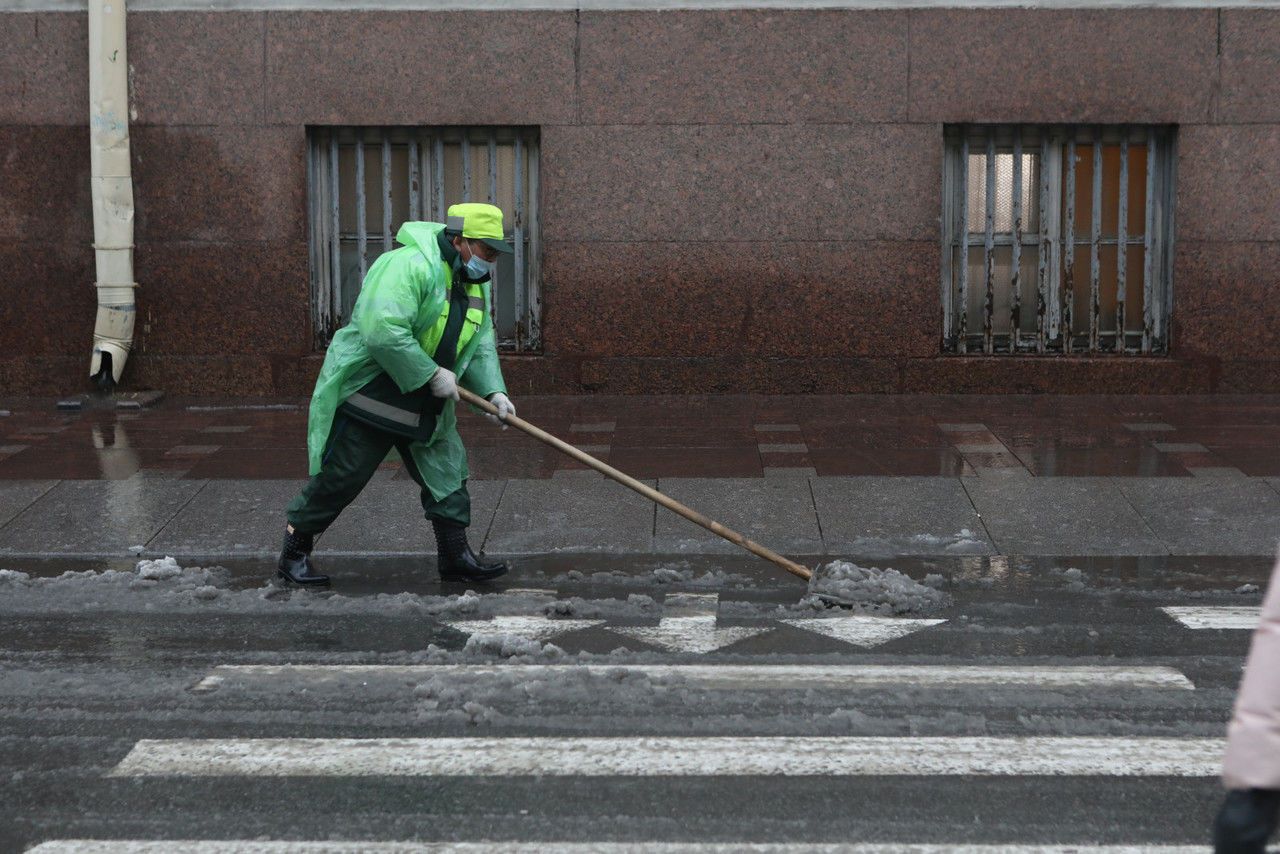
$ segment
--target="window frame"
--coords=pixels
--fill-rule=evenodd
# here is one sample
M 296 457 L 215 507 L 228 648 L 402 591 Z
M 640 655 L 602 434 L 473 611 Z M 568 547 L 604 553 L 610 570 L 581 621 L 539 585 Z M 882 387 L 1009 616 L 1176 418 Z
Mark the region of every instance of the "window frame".
M 448 204 L 478 200 L 498 204 L 498 146 L 512 146 L 514 209 L 505 211 L 508 225 L 505 236 L 513 245 L 511 294 L 495 290 L 491 307 L 497 345 L 501 351 L 525 354 L 541 352 L 540 128 L 525 126 L 310 126 L 306 127 L 309 233 L 310 297 L 314 347 L 325 350 L 334 332 L 350 319 L 343 316 L 343 302 L 354 302 L 354 295 L 345 294 L 342 272 L 342 247 L 355 241 L 360 284 L 378 255 L 395 247 L 394 236 L 401 223 L 393 219 L 393 193 L 406 191 L 405 186 L 395 187 L 391 175 L 392 147 L 405 147 L 407 177 L 407 221 L 444 222 Z M 340 196 L 344 178 L 338 167 L 341 149 L 381 152 L 381 228 L 367 221 L 366 206 L 377 203 L 366 188 L 365 157 L 354 156 L 355 170 L 350 180 L 367 203 L 354 205 L 357 224 L 354 233 L 341 229 Z M 471 164 L 475 157 L 487 157 L 487 188 L 474 187 Z M 461 175 L 445 175 L 445 146 L 455 146 L 461 158 Z M 499 301 L 509 298 L 511 304 L 507 334 L 499 334 Z M 446 182 L 462 187 L 459 198 L 445 198 Z
M 1046 125 L 960 124 L 944 126 L 941 244 L 942 352 L 1023 355 L 1067 354 L 1164 355 L 1171 351 L 1171 328 L 1175 175 L 1177 128 L 1171 125 Z M 1014 169 L 1012 230 L 993 231 L 995 155 L 1012 154 L 1016 165 L 1024 155 L 1039 153 L 1038 231 L 1022 232 L 1020 169 Z M 1127 217 L 1117 219 L 1118 234 L 1113 238 L 1100 237 L 1102 148 L 1121 146 L 1120 209 Z M 1144 233 L 1140 241 L 1127 234 L 1128 147 L 1136 143 L 1148 146 Z M 1074 210 L 1076 168 L 1066 168 L 1066 161 L 1081 144 L 1093 147 L 1092 209 L 1084 217 L 1091 231 L 1083 243 L 1074 234 L 1081 213 Z M 1010 331 L 1007 335 L 994 333 L 994 249 L 1014 246 L 1009 283 Z M 1126 246 L 1117 253 L 1116 319 L 1110 330 L 1101 329 L 1099 248 L 1107 245 Z M 1124 258 L 1134 244 L 1144 248 L 1142 332 L 1131 331 L 1124 315 L 1126 289 L 1140 284 L 1128 282 Z M 986 153 L 986 232 L 969 230 L 969 155 Z M 1022 301 L 1021 264 L 1029 250 L 1036 258 L 1035 306 Z M 1088 330 L 1071 333 L 1076 289 L 1088 288 Z M 982 327 L 977 333 L 968 315 L 969 291 L 976 286 L 984 292 Z M 970 282 L 968 258 L 972 249 L 984 250 L 985 281 Z M 1074 252 L 1084 244 L 1091 250 L 1088 270 L 1078 272 Z M 1027 310 L 1036 311 L 1036 328 L 1028 334 L 1020 329 Z M 1122 346 L 1116 346 L 1116 327 L 1123 324 Z

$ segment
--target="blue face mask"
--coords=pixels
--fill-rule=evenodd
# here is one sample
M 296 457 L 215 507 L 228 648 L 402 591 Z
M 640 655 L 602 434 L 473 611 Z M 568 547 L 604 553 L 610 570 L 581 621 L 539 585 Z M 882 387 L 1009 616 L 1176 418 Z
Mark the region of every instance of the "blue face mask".
M 474 280 L 478 280 L 491 273 L 493 264 L 480 258 L 478 255 L 473 252 L 470 259 L 466 262 L 465 267 L 467 273 L 470 278 Z

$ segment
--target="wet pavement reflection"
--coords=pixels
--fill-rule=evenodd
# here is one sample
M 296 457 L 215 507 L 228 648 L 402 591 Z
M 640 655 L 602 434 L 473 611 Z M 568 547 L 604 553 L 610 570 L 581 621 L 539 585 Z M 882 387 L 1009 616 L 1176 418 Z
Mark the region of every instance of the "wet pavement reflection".
M 636 477 L 760 477 L 779 470 L 809 470 L 817 476 L 864 475 L 965 476 L 993 469 L 1020 469 L 1032 476 L 1186 477 L 1200 474 L 1280 477 L 1280 396 L 1068 396 L 824 395 L 596 396 L 528 396 L 519 401 L 521 416 Z M 0 400 L 0 479 L 122 479 L 138 474 L 194 478 L 285 478 L 306 476 L 306 400 L 163 399 L 151 408 L 59 410 L 49 398 Z M 463 412 L 459 418 L 475 478 L 544 478 L 583 466 L 514 430 L 499 432 L 475 413 Z M 393 459 L 386 468 L 401 470 Z

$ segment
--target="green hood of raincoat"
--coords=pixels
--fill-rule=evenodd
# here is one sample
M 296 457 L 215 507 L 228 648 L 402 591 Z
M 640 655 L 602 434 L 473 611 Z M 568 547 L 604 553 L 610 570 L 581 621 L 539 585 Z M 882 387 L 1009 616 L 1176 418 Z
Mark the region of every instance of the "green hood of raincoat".
M 311 401 L 308 424 L 309 471 L 314 475 L 320 471 L 323 451 L 339 404 L 384 370 L 404 393 L 422 387 L 439 367 L 419 343 L 423 333 L 437 322 L 447 303 L 454 274 L 442 257 L 436 236 L 446 227 L 440 223 L 406 222 L 395 238 L 403 246 L 380 256 L 367 273 L 348 324 L 338 331 L 330 343 Z M 465 452 L 456 430 L 455 401 L 447 400 L 430 441 L 413 443 L 415 460 L 435 498 L 441 498 L 459 488 L 468 475 Z M 479 330 L 458 355 L 453 369 L 463 387 L 483 397 L 506 391 L 501 373 L 490 315 L 492 303 L 490 282 L 484 281 L 485 317 Z

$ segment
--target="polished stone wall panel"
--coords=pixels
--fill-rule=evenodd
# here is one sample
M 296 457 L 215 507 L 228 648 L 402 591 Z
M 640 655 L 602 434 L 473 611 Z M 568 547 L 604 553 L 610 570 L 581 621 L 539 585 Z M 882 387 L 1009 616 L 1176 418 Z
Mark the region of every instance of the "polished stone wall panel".
M 907 12 L 899 10 L 852 15 L 838 10 L 736 10 L 697 12 L 582 12 L 580 58 L 581 122 L 588 124 L 665 124 L 669 123 L 902 121 L 906 116 Z
M 1176 252 L 1174 304 L 1174 355 L 1195 355 L 1230 361 L 1274 360 L 1280 357 L 1280 242 L 1253 243 L 1201 242 L 1186 241 L 1178 244 Z
M 561 356 L 672 356 L 780 358 L 799 355 L 819 357 L 926 355 L 937 352 L 937 249 L 929 243 L 727 242 L 660 243 L 607 244 L 551 244 L 544 269 L 544 342 L 547 350 Z
M 1040 10 L 1018 9 L 981 10 L 933 9 L 913 12 L 910 21 L 910 120 L 952 122 L 1201 122 L 1211 119 L 1213 82 L 1217 74 L 1217 12 L 1213 10 Z
M 216 125 L 261 124 L 264 117 L 264 12 L 141 12 L 128 15 L 129 61 L 134 71 L 130 105 L 136 112 L 136 121 L 145 125 Z
M 220 395 L 253 396 L 276 395 L 288 393 L 276 384 L 272 361 L 261 355 L 222 354 L 218 355 L 191 355 L 183 353 L 170 355 L 163 359 L 143 357 L 132 359 L 125 371 L 130 372 L 130 385 L 135 388 L 163 390 L 167 395 Z
M 89 108 L 87 14 L 49 13 L 0 14 L 0 44 L 10 46 L 0 54 L 0 86 L 5 94 L 0 100 L 0 124 L 60 124 L 87 125 Z
M 644 239 L 715 241 L 811 239 L 828 240 L 938 240 L 942 146 L 940 129 L 933 125 L 875 125 L 757 125 L 581 126 L 544 128 L 542 153 L 543 233 L 547 240 L 611 241 Z
M 68 395 L 93 390 L 89 374 L 91 349 L 86 348 L 82 352 L 47 355 L 23 353 L 6 360 L 0 368 L 0 388 L 4 394 L 20 396 Z M 133 382 L 133 376 L 127 369 L 121 385 L 128 383 L 130 388 L 139 388 Z
M 1222 52 L 1220 120 L 1226 122 L 1280 122 L 1280 17 L 1275 10 L 1226 9 L 1221 12 L 1221 34 Z
M 268 16 L 266 38 L 267 122 L 291 124 L 386 125 L 532 125 L 575 121 L 574 62 L 575 21 L 573 12 L 274 12 Z
M 79 126 L 46 125 L 0 126 L 0 247 L 8 242 L 41 241 L 55 242 L 63 246 L 78 245 L 92 262 L 93 227 L 91 201 L 91 171 L 88 128 L 87 124 Z
M 1237 125 L 1193 125 L 1180 128 L 1178 142 L 1176 236 L 1178 241 L 1280 241 L 1280 124 L 1241 124 Z
M 136 226 L 139 239 L 212 241 L 255 240 L 305 240 L 308 227 L 305 132 L 301 126 L 276 127 L 224 126 L 138 126 L 133 133 Z
M 6 354 L 0 363 L 21 354 L 45 356 L 72 354 L 83 357 L 86 375 L 93 344 L 92 334 L 97 310 L 97 295 L 94 286 L 94 256 L 90 242 L 74 243 L 50 240 L 38 242 L 0 241 L 0 269 L 4 270 L 4 299 L 0 300 L 0 353 Z
M 1280 393 L 1280 359 L 1271 361 L 1225 362 L 1220 365 L 1215 390 L 1223 394 Z
M 138 247 L 135 267 L 140 284 L 135 347 L 144 355 L 290 354 L 301 357 L 312 349 L 308 275 L 308 254 L 305 242 L 285 243 L 145 243 Z

